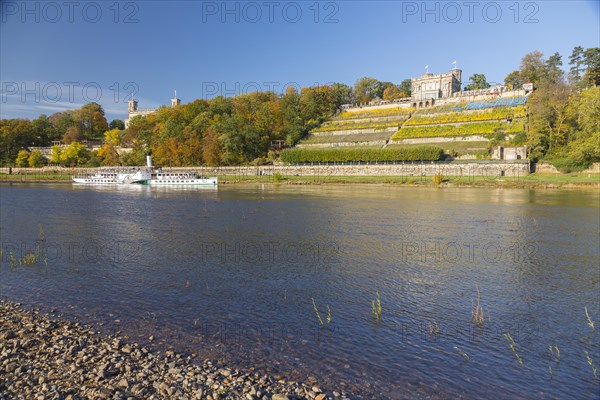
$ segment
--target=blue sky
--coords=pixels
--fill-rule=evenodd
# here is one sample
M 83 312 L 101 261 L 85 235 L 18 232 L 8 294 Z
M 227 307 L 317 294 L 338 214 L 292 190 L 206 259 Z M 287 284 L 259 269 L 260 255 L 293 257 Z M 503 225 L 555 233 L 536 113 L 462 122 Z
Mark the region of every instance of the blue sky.
M 404 79 L 421 75 L 428 64 L 430 72 L 447 72 L 455 60 L 463 72 L 463 83 L 474 73 L 485 73 L 489 82 L 501 82 L 508 73 L 517 68 L 523 55 L 536 49 L 548 56 L 557 51 L 563 56 L 564 68 L 574 46 L 600 47 L 599 1 L 454 1 L 270 1 L 94 1 L 76 1 L 67 5 L 62 1 L 2 1 L 0 5 L 0 78 L 2 82 L 0 105 L 2 118 L 34 118 L 41 114 L 77 108 L 89 101 L 96 101 L 103 106 L 109 119 L 126 117 L 127 99 L 133 90 L 141 108 L 152 108 L 168 103 L 175 89 L 184 103 L 203 98 L 270 89 L 280 93 L 289 85 L 300 86 L 341 82 L 351 85 L 363 75 L 397 83 Z

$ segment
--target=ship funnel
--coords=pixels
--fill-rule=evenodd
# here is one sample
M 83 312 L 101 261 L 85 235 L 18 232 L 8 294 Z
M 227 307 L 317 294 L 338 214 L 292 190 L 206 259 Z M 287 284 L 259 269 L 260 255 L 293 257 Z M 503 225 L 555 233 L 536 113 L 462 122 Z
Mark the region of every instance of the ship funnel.
M 146 156 L 147 166 L 148 167 L 150 167 L 148 168 L 152 167 L 152 162 L 151 157 L 152 156 L 148 155 Z

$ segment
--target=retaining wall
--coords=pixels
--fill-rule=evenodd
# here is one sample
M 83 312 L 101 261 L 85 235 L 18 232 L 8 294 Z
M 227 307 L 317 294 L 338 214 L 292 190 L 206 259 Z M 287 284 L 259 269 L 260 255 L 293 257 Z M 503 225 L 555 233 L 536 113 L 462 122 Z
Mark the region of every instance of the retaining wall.
M 439 174 L 446 176 L 480 176 L 499 177 L 504 176 L 517 177 L 529 174 L 529 162 L 525 160 L 492 162 L 480 160 L 476 161 L 448 162 L 433 162 L 394 164 L 377 164 L 309 165 L 278 165 L 256 166 L 222 167 L 170 168 L 165 168 L 165 170 L 177 172 L 198 172 L 203 175 L 210 176 L 238 175 L 245 176 L 271 176 L 277 173 L 284 175 L 313 177 L 311 176 L 431 176 Z M 54 173 L 77 175 L 98 170 L 91 168 L 74 168 L 47 167 L 43 168 L 13 168 L 12 173 L 16 175 L 20 173 L 29 173 L 33 174 Z M 8 168 L 0 168 L 0 173 L 8 173 Z

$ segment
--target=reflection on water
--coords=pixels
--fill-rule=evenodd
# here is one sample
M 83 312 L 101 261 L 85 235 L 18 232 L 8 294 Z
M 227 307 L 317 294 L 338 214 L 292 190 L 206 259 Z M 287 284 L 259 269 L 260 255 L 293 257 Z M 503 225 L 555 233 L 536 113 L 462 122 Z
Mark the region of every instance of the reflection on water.
M 5 258 L 1 268 L 0 294 L 27 304 L 59 309 L 70 317 L 103 322 L 105 329 L 119 331 L 144 343 L 153 334 L 152 346 L 167 347 L 240 366 L 253 366 L 298 380 L 317 375 L 320 385 L 349 390 L 360 395 L 388 398 L 414 397 L 517 398 L 598 398 L 598 387 L 584 354 L 587 350 L 597 366 L 600 362 L 599 334 L 589 328 L 583 307 L 587 306 L 592 320 L 599 321 L 599 194 L 595 192 L 472 189 L 397 188 L 390 186 L 223 186 L 216 190 L 140 186 L 124 187 L 25 184 L 0 187 L 0 230 L 4 255 L 9 248 L 17 255 L 34 248 L 43 226 L 48 265 L 11 269 Z M 471 322 L 471 306 L 479 288 L 485 316 L 483 327 Z M 372 315 L 372 302 L 380 294 L 383 314 L 380 321 Z M 560 346 L 561 362 L 554 362 L 547 347 Z M 524 363 L 520 367 L 505 334 L 515 339 L 515 350 Z M 325 324 L 321 325 L 314 310 L 312 298 Z

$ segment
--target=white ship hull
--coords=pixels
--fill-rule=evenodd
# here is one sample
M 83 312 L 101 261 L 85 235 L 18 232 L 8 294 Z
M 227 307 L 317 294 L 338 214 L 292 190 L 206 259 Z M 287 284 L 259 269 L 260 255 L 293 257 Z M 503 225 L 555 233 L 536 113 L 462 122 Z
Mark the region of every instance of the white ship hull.
M 170 179 L 151 179 L 149 182 L 150 185 L 159 186 L 180 185 L 189 186 L 218 186 L 218 179 L 215 177 L 211 178 L 206 178 L 184 179 L 176 179 L 178 178 Z
M 200 175 L 196 172 L 177 172 L 163 171 L 161 168 L 153 169 L 150 156 L 147 156 L 147 166 L 122 169 L 116 169 L 112 168 L 84 176 L 72 177 L 74 183 L 87 184 L 147 184 L 157 186 L 170 186 L 174 185 L 181 186 L 210 186 L 215 187 L 219 184 L 217 177 L 212 177 L 208 178 Z
M 86 184 L 117 184 L 117 181 L 113 179 L 109 179 L 95 178 L 92 177 L 88 178 L 77 177 L 73 177 L 72 179 L 75 183 Z
M 85 176 L 72 177 L 72 179 L 75 183 L 84 184 L 147 184 L 151 177 L 151 172 L 148 170 L 132 170 L 128 171 L 120 171 L 116 173 L 111 173 L 103 172 Z

